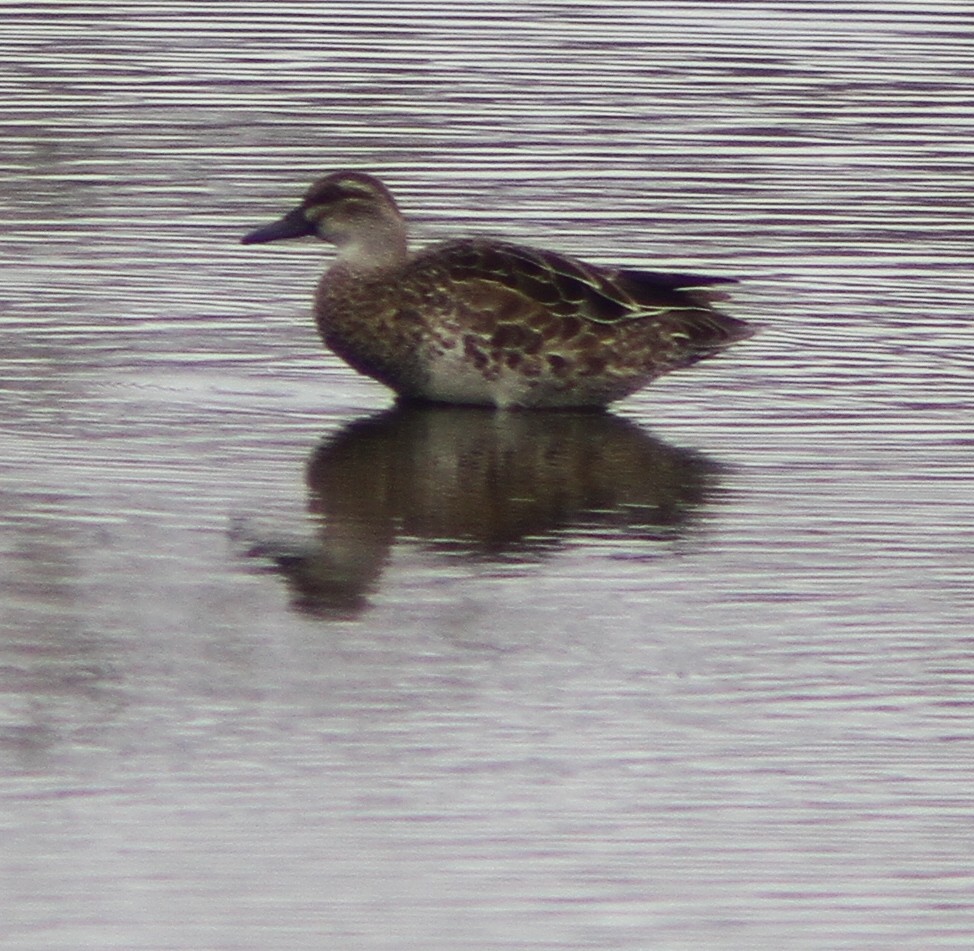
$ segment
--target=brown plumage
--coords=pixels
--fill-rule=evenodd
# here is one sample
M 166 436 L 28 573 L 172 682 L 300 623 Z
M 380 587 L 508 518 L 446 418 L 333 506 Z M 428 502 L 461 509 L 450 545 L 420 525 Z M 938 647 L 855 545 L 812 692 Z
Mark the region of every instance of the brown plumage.
M 340 255 L 318 284 L 315 309 L 318 326 L 326 344 L 356 369 L 392 387 L 403 397 L 453 403 L 538 407 L 601 406 L 628 395 L 664 373 L 690 365 L 751 334 L 750 325 L 716 311 L 711 303 L 727 296 L 719 290 L 734 279 L 594 266 L 567 256 L 489 239 L 462 239 L 437 245 L 411 256 L 407 253 L 405 224 L 390 193 L 376 178 L 357 172 L 337 172 L 313 184 L 299 207 L 278 221 L 245 236 L 246 244 L 314 234 L 337 245 Z

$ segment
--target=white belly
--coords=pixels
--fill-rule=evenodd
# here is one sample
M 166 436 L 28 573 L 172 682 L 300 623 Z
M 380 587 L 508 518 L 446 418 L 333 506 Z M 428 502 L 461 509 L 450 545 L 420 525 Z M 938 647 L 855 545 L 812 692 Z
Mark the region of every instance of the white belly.
M 605 381 L 584 383 L 577 381 L 573 384 L 551 373 L 529 376 L 503 365 L 491 367 L 484 373 L 457 347 L 438 354 L 427 362 L 426 379 L 421 396 L 434 401 L 507 408 L 514 407 L 583 407 L 600 406 L 629 392 L 637 387 L 637 382 L 623 383 L 621 388 L 615 390 Z

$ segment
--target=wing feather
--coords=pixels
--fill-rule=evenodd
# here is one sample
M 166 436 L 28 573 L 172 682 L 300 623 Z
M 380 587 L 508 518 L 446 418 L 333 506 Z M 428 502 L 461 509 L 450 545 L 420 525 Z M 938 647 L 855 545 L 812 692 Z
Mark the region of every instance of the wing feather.
M 737 282 L 731 278 L 596 267 L 567 256 L 504 242 L 474 239 L 457 241 L 435 247 L 416 259 L 416 264 L 433 259 L 451 281 L 475 281 L 501 285 L 544 307 L 598 324 L 611 325 L 625 321 L 664 317 L 675 312 L 710 311 L 710 301 L 724 296 L 713 287 Z

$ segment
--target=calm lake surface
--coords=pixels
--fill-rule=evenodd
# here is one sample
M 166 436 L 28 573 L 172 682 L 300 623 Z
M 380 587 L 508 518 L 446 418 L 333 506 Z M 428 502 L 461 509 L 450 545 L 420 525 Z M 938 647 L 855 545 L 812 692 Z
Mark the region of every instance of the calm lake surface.
M 313 949 L 435 951 L 550 949 L 965 949 L 974 944 L 974 359 L 972 355 L 974 24 L 970 2 L 680 2 L 270 3 L 5 3 L 0 11 L 0 243 L 0 915 L 7 949 Z M 761 334 L 717 359 L 657 383 L 604 416 L 393 410 L 389 394 L 322 351 L 309 317 L 311 289 L 330 252 L 318 244 L 241 248 L 240 235 L 287 210 L 316 175 L 346 166 L 376 172 L 395 190 L 419 243 L 467 233 L 500 234 L 603 262 L 744 276 L 728 311 L 764 325 Z

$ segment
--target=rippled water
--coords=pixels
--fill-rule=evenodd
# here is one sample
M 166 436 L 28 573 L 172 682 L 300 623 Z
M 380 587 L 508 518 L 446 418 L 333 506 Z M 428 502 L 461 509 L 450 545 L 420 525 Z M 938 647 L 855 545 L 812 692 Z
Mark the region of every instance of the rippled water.
M 0 875 L 0 914 L 9 948 L 677 949 L 968 948 L 974 938 L 974 640 L 970 294 L 974 23 L 968 2 L 490 3 L 243 3 L 7 3 L 0 19 L 0 197 L 4 218 L 0 291 Z M 761 335 L 598 416 L 389 411 L 388 394 L 321 351 L 306 311 L 324 253 L 312 245 L 243 249 L 240 234 L 286 209 L 315 175 L 343 166 L 378 172 L 399 195 L 419 242 L 466 232 L 497 233 L 602 261 L 745 276 L 729 310 L 765 325 Z

